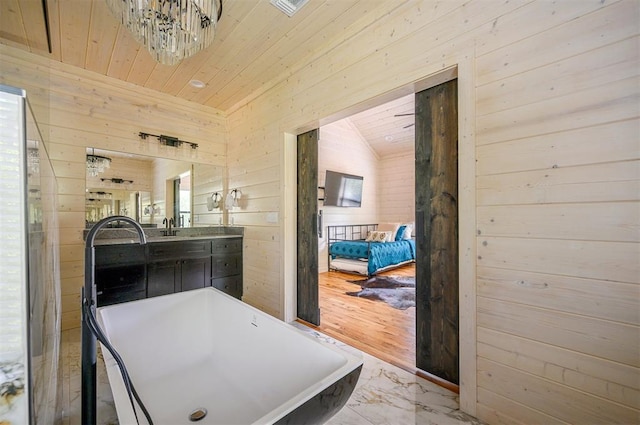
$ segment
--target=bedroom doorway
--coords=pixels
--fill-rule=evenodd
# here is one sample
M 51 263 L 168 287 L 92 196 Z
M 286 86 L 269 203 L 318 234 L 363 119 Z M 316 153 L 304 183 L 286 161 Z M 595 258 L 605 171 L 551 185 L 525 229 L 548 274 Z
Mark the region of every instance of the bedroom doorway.
M 419 173 L 416 168 L 416 219 L 418 254 L 416 264 L 416 273 L 418 277 L 416 283 L 418 304 L 417 309 L 417 329 L 415 337 L 417 348 L 416 360 L 417 368 L 432 374 L 454 384 L 458 383 L 459 370 L 458 349 L 459 344 L 458 327 L 458 277 L 449 273 L 453 268 L 457 274 L 457 216 L 456 191 L 449 189 L 445 190 L 445 198 L 453 202 L 456 214 L 441 214 L 442 205 L 433 207 L 428 201 L 419 208 L 419 199 L 431 199 L 418 189 L 439 190 L 428 183 L 434 169 L 429 166 L 430 156 L 434 151 L 438 154 L 439 146 L 428 144 L 420 147 L 416 146 L 416 167 L 427 170 Z M 451 136 L 447 142 L 457 146 L 457 132 L 453 133 L 452 129 L 457 129 L 457 81 L 454 77 L 448 85 L 448 89 L 442 90 L 442 84 L 431 89 L 426 90 L 427 94 L 422 98 L 430 100 L 422 105 L 426 108 L 418 113 L 425 119 L 420 125 L 416 119 L 416 127 L 422 126 L 421 137 L 433 139 L 444 131 Z M 430 229 L 445 225 L 439 237 L 444 241 L 449 240 L 447 258 L 454 258 L 456 263 L 444 259 L 446 266 L 432 254 L 437 249 L 437 233 Z M 434 223 L 431 219 L 432 212 L 454 218 L 453 223 Z M 443 96 L 456 100 L 443 109 L 436 105 L 443 100 Z M 457 168 L 457 152 L 448 151 L 445 155 L 454 155 L 453 170 Z M 441 126 L 444 118 L 449 120 L 445 130 Z M 313 227 L 317 230 L 317 222 L 309 220 Z M 439 273 L 446 273 L 445 277 L 433 277 Z M 307 255 L 298 249 L 298 255 Z M 416 95 L 416 102 L 420 102 L 420 96 Z M 298 305 L 302 294 L 298 292 Z M 311 309 L 313 311 L 319 304 L 315 304 Z M 421 151 L 424 155 L 421 160 L 419 156 Z M 457 179 L 453 186 L 457 189 Z M 445 112 L 438 116 L 437 111 Z M 315 259 L 318 255 L 316 245 Z
M 391 234 L 390 243 L 376 244 L 373 248 L 384 248 L 380 262 L 343 257 L 329 261 L 328 247 L 341 239 L 365 239 L 370 231 L 386 229 L 376 226 L 385 223 L 410 224 L 412 230 L 415 222 L 414 129 L 414 94 L 407 94 L 320 127 L 318 146 L 318 179 L 320 188 L 318 204 L 323 216 L 323 235 L 318 238 L 319 258 L 319 303 L 321 318 L 318 330 L 406 370 L 415 371 L 415 266 L 414 260 L 415 241 L 395 241 L 395 235 Z M 335 176 L 359 180 L 358 206 L 344 205 L 336 201 L 339 197 L 334 185 Z M 368 281 L 366 274 L 376 270 L 376 280 Z M 401 247 L 401 254 L 391 259 L 393 250 Z M 408 285 L 394 289 L 395 285 Z M 378 269 L 391 266 L 386 271 Z

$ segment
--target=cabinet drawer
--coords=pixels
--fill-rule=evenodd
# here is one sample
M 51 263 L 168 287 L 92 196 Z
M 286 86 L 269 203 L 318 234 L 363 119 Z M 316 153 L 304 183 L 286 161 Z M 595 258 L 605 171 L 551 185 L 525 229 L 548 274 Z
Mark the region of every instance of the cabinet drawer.
M 242 238 L 238 237 L 239 238 L 220 238 L 212 240 L 212 254 L 235 253 L 242 252 Z
M 138 300 L 145 299 L 146 291 L 142 290 L 143 291 L 127 292 L 118 292 L 120 291 L 112 292 L 108 292 L 97 295 L 97 300 L 98 306 L 105 306 L 125 302 Z
M 99 292 L 107 292 L 117 290 L 125 290 L 136 291 L 145 289 L 145 267 L 143 263 L 139 265 L 133 265 L 114 267 L 104 267 L 96 268 L 95 275 L 96 290 Z
M 95 247 L 95 265 L 98 266 L 104 265 L 115 266 L 122 264 L 145 264 L 145 246 L 137 244 L 124 244 L 122 245 L 101 245 Z
M 102 268 L 97 268 L 95 274 L 97 297 L 97 306 L 102 306 L 145 298 L 146 290 L 145 265 L 125 265 L 125 266 Z
M 218 278 L 212 279 L 212 286 L 226 293 L 239 299 L 241 299 L 242 293 L 242 276 L 230 276 L 228 277 Z
M 233 254 L 229 255 L 212 255 L 212 277 L 215 278 L 229 276 L 243 273 L 242 272 L 242 254 Z
M 162 242 L 149 244 L 149 258 L 154 260 L 176 258 L 192 258 L 203 257 L 211 255 L 211 240 L 197 240 L 196 241 Z

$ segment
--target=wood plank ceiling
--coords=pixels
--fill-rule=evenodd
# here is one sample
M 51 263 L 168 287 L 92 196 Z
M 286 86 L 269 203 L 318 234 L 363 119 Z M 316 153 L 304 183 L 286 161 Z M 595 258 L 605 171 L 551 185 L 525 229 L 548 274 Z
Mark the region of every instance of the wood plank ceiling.
M 289 76 L 294 70 L 312 60 L 324 46 L 343 37 L 346 29 L 357 20 L 379 8 L 389 8 L 394 0 L 311 0 L 290 18 L 265 0 L 223 0 L 223 13 L 218 26 L 215 40 L 209 48 L 174 66 L 161 65 L 155 62 L 144 47 L 137 43 L 131 35 L 110 12 L 104 0 L 47 0 L 51 42 L 51 54 L 48 48 L 42 0 L 0 0 L 0 42 L 74 66 L 225 111 L 233 110 Z M 386 155 L 384 137 L 391 134 L 396 148 L 406 144 L 406 136 L 392 133 L 389 128 L 376 136 L 370 136 L 374 123 L 380 124 L 384 108 L 378 108 L 375 118 L 368 118 L 364 112 L 353 121 L 375 150 L 382 149 L 379 154 Z M 396 113 L 406 112 L 404 105 L 385 113 L 388 124 L 397 122 L 400 130 L 413 121 L 412 117 L 392 117 Z M 188 83 L 192 80 L 199 80 L 207 84 L 203 89 L 194 88 Z

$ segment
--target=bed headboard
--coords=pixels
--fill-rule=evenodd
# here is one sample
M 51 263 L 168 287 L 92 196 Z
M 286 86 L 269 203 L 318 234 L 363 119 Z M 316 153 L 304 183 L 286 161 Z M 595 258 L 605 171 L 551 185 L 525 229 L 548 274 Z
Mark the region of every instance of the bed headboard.
M 328 244 L 338 241 L 351 240 L 365 240 L 369 232 L 377 230 L 377 224 L 355 224 L 353 225 L 341 225 L 327 226 L 327 230 Z

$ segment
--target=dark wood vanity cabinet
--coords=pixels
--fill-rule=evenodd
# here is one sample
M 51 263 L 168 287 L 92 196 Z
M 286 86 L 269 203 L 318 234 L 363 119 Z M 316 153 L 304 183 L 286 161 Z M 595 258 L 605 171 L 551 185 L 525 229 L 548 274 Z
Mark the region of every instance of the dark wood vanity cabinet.
M 107 305 L 146 298 L 146 263 L 145 246 L 137 244 L 130 245 L 107 245 L 95 247 L 95 276 L 97 300 L 98 306 Z
M 201 288 L 208 286 L 211 275 L 211 250 L 212 240 L 205 240 L 154 243 L 149 244 L 148 261 L 148 283 L 147 296 L 150 297 Z
M 165 242 L 153 242 L 146 245 L 131 244 L 115 245 L 96 245 L 96 280 L 98 292 L 98 307 L 128 301 L 163 295 L 211 286 L 215 287 L 239 299 L 242 297 L 242 238 L 223 238 L 188 240 Z
M 242 238 L 228 238 L 226 239 L 220 239 L 212 241 L 212 268 L 211 285 L 241 300 L 243 290 L 242 283 Z

